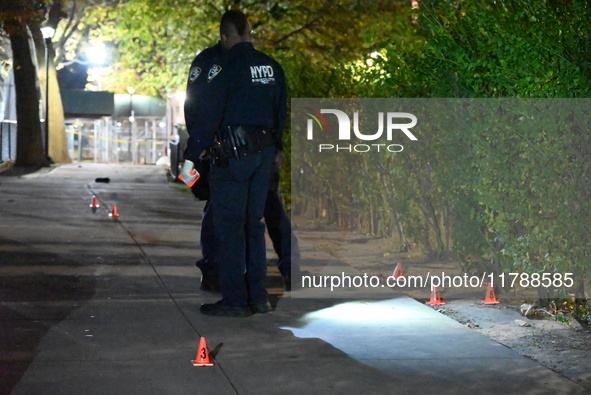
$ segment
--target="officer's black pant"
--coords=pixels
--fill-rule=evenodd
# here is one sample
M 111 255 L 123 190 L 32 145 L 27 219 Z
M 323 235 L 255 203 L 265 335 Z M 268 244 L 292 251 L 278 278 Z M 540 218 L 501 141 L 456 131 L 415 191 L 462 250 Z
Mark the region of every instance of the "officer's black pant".
M 298 242 L 291 229 L 291 223 L 280 199 L 278 192 L 271 189 L 268 193 L 264 213 L 265 223 L 275 251 L 279 259 L 279 264 L 283 262 L 290 264 L 292 256 L 298 260 L 300 256 Z
M 219 266 L 219 282 L 223 297 L 222 303 L 233 306 L 242 306 L 267 302 L 267 293 L 265 287 L 266 268 L 265 227 L 262 221 L 269 183 L 271 169 L 275 154 L 275 147 L 271 146 L 258 153 L 252 154 L 238 160 L 231 158 L 227 167 L 221 168 L 215 165 L 211 169 L 209 182 L 211 193 L 211 200 L 217 247 L 217 258 Z
M 205 205 L 203 213 L 201 226 L 200 241 L 203 259 L 202 260 L 201 265 L 205 265 L 206 269 L 214 270 L 215 266 L 215 252 L 216 254 L 215 236 L 211 203 L 209 199 Z
M 284 208 L 278 193 L 276 190 L 269 190 L 264 210 L 264 219 L 267 230 L 275 251 L 279 259 L 278 265 L 285 264 L 285 270 L 291 270 L 291 264 L 292 258 L 299 260 L 300 256 L 298 241 L 292 231 L 289 217 Z M 198 266 L 202 271 L 207 273 L 217 280 L 218 267 L 215 256 L 217 247 L 216 243 L 213 219 L 213 214 L 210 201 L 208 200 L 205 206 L 202 218 L 200 242 L 202 255 L 202 259 L 198 261 Z

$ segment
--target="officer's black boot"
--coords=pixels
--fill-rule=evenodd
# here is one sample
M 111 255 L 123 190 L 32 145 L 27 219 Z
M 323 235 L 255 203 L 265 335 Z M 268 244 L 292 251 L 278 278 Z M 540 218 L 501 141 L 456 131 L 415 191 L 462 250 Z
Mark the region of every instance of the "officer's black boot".
M 211 264 L 209 260 L 205 259 L 201 259 L 196 262 L 196 266 L 201 270 L 202 274 L 200 286 L 200 290 L 217 293 L 220 293 L 219 281 L 215 267 Z
M 292 287 L 292 278 L 299 278 L 300 271 L 299 270 L 299 259 L 294 259 L 292 265 L 292 261 L 291 257 L 285 257 L 278 262 L 277 266 L 280 273 L 284 281 L 286 291 L 291 291 Z

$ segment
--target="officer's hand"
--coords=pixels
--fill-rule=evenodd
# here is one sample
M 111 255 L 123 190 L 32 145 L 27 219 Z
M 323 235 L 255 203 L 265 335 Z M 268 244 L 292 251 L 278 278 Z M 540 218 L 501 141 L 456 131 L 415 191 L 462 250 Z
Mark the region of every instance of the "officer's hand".
M 194 163 L 189 160 L 185 160 L 179 177 L 183 182 L 189 186 L 192 186 L 196 182 L 200 175 L 195 169 Z

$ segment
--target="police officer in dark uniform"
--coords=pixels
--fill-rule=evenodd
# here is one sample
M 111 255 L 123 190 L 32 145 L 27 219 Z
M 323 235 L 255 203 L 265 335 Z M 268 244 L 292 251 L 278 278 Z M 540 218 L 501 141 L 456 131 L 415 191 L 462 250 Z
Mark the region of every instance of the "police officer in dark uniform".
M 197 261 L 196 265 L 202 271 L 201 289 L 208 291 L 218 291 L 218 283 L 217 266 L 214 259 L 216 248 L 213 220 L 209 198 L 208 176 L 209 166 L 207 155 L 195 162 L 191 162 L 202 177 L 191 187 L 194 194 L 199 200 L 207 200 L 202 217 L 202 225 L 200 238 L 203 258 Z M 207 78 L 203 77 L 203 73 L 208 71 L 215 64 L 219 64 L 226 52 L 221 42 L 200 52 L 193 61 L 190 68 L 186 89 L 186 95 L 184 107 L 185 119 L 188 132 L 199 130 L 199 117 L 203 115 L 201 111 L 207 104 Z
M 181 173 L 186 180 L 196 176 L 191 164 L 197 163 L 202 152 L 209 147 L 213 157 L 209 178 L 216 241 L 218 245 L 219 283 L 223 297 L 218 303 L 201 305 L 202 314 L 217 316 L 248 316 L 254 313 L 265 313 L 271 310 L 264 283 L 266 272 L 265 228 L 262 219 L 277 142 L 281 139 L 280 133 L 285 124 L 286 116 L 286 101 L 285 78 L 282 68 L 275 60 L 256 50 L 250 42 L 248 22 L 244 14 L 237 11 L 228 11 L 223 15 L 220 26 L 221 41 L 228 54 L 218 63 L 214 63 L 209 69 L 196 72 L 196 82 L 200 77 L 203 84 L 202 95 L 192 104 L 187 125 L 190 136 L 185 153 L 186 162 Z
M 295 272 L 299 272 L 299 261 L 300 257 L 298 241 L 291 229 L 290 220 L 281 202 L 278 191 L 279 179 L 279 164 L 276 159 L 273 166 L 270 185 L 264 212 L 264 220 L 275 251 L 278 257 L 277 267 L 284 281 L 286 290 L 291 291 L 292 265 Z M 205 291 L 219 292 L 218 269 L 215 256 L 217 248 L 215 244 L 215 235 L 208 182 L 209 162 L 205 157 L 195 163 L 195 167 L 201 176 L 195 185 L 191 188 L 194 195 L 197 199 L 207 201 L 203 212 L 200 239 L 202 258 L 197 261 L 196 265 L 202 272 L 200 288 Z M 191 64 L 186 89 L 185 112 L 190 131 L 194 129 L 195 120 L 194 118 L 197 113 L 193 112 L 193 107 L 200 99 L 203 106 L 207 104 L 202 99 L 207 99 L 203 94 L 202 90 L 207 87 L 207 78 L 198 78 L 204 70 L 209 70 L 214 64 L 218 64 L 227 53 L 220 41 L 215 45 L 206 49 L 198 54 Z M 280 155 L 281 147 L 281 141 L 279 141 L 277 159 Z

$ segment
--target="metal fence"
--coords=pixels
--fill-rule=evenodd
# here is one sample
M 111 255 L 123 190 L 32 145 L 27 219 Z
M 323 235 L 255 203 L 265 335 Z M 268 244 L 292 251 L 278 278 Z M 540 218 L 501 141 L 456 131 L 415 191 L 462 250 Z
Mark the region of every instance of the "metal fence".
M 0 121 L 0 163 L 7 161 L 14 160 L 16 157 L 16 128 L 17 124 L 16 121 L 2 120 L 4 121 Z
M 106 117 L 101 119 L 80 121 L 67 125 L 66 129 L 69 153 L 71 158 L 76 161 L 82 161 L 86 160 L 107 163 L 123 163 L 152 164 L 157 163 L 159 159 L 166 155 L 168 138 L 165 127 L 161 125 L 162 120 L 153 118 L 137 119 L 133 122 L 122 122 Z
M 169 142 L 170 172 L 172 177 L 176 179 L 180 173 L 181 167 L 184 161 L 184 156 L 183 154 L 186 147 L 188 138 L 189 136 L 186 129 L 185 125 L 179 125 L 175 127 L 176 134 L 171 140 L 170 138 Z
M 160 119 L 149 118 L 143 119 L 137 119 L 133 122 L 122 122 L 107 118 L 81 121 L 66 125 L 67 144 L 70 157 L 75 161 L 90 161 L 106 163 L 121 163 L 154 164 L 158 162 L 160 158 L 167 155 L 169 137 Z M 17 122 L 4 120 L 0 122 L 0 163 L 16 160 Z

